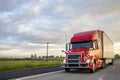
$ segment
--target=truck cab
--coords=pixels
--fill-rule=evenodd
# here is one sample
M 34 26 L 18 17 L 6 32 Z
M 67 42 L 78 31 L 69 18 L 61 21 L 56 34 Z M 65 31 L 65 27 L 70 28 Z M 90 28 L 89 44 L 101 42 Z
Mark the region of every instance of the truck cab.
M 88 31 L 74 34 L 70 41 L 71 42 L 66 45 L 66 49 L 65 53 L 66 53 L 65 59 L 64 59 L 62 64 L 62 68 L 64 68 L 66 72 L 69 72 L 71 68 L 72 69 L 81 69 L 79 68 L 85 69 L 89 69 L 91 73 L 92 72 L 95 72 L 96 69 L 105 66 L 103 65 L 102 54 L 102 46 L 101 42 L 102 44 L 101 34 L 99 30 L 95 30 L 91 31 Z

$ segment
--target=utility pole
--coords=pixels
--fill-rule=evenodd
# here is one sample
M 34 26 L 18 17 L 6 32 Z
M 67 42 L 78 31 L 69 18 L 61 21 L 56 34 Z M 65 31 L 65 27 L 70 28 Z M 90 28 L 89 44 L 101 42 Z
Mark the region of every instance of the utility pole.
M 46 53 L 46 61 L 48 61 L 48 50 L 49 46 L 48 45 L 50 43 L 47 43 L 47 48 Z

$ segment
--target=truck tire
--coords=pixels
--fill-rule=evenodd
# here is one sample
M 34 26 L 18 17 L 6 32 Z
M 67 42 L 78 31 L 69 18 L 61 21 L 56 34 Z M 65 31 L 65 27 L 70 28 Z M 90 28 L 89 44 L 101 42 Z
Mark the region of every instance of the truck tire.
M 90 73 L 94 73 L 96 70 L 96 65 L 94 61 L 93 65 L 93 69 L 91 70 L 90 68 Z
M 104 59 L 102 65 L 102 69 L 104 69 L 106 67 L 106 63 Z
M 70 68 L 65 68 L 66 73 L 67 72 L 70 72 Z
M 114 60 L 113 58 L 111 63 L 108 64 L 113 65 L 114 64 Z

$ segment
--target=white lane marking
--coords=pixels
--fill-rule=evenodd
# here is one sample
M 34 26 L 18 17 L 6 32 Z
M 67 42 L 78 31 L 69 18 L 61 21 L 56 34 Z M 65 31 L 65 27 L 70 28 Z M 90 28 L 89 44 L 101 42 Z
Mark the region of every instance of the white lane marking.
M 58 73 L 63 71 L 65 70 L 59 70 L 61 71 L 57 71 L 46 73 L 40 74 L 31 76 L 23 77 L 16 79 L 14 80 L 22 80 L 31 78 L 43 76 L 50 74 L 53 74 Z

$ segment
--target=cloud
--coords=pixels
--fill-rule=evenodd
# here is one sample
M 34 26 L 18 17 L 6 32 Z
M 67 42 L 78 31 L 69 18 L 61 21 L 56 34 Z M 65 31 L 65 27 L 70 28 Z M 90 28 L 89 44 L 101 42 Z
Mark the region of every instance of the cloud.
M 74 33 L 79 32 L 96 29 L 104 30 L 106 34 L 111 38 L 113 42 L 120 42 L 120 36 L 119 38 L 120 30 L 119 25 L 120 19 L 120 15 L 119 17 L 120 11 L 120 6 L 119 8 L 120 1 L 118 0 L 105 0 L 107 1 L 101 0 L 91 0 L 93 1 L 85 0 L 70 0 L 72 1 L 66 0 L 38 0 L 32 1 L 34 0 L 29 0 L 29 2 L 26 0 L 4 0 L 0 1 L 0 43 L 1 45 L 0 50 L 18 49 L 21 50 L 28 49 L 32 50 L 36 48 L 41 47 L 39 44 L 49 42 L 49 43 L 58 44 L 65 44 L 66 42 L 66 37 L 68 41 Z M 14 48 L 13 45 L 17 45 Z
M 5 50 L 10 50 L 11 49 L 9 45 L 0 45 L 0 51 Z
M 10 11 L 14 10 L 17 5 L 15 4 L 17 3 L 12 0 L 10 0 L 8 3 L 8 0 L 1 0 L 0 5 L 0 12 L 3 12 Z

